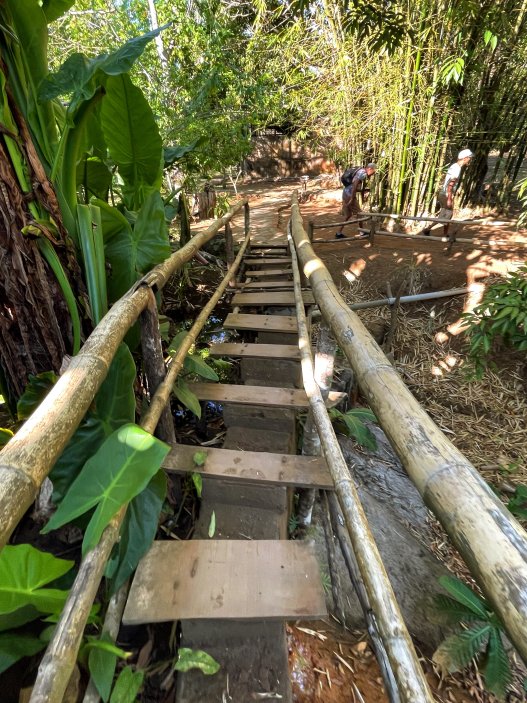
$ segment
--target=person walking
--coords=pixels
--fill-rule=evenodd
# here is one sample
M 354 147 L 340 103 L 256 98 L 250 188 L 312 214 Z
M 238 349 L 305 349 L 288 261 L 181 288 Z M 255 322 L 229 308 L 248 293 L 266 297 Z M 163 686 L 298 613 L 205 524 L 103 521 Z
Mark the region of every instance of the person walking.
M 346 221 L 358 216 L 361 212 L 357 197 L 359 192 L 363 198 L 366 182 L 376 171 L 376 163 L 370 163 L 365 167 L 361 167 L 354 169 L 349 169 L 343 174 L 342 179 L 345 186 L 342 193 L 342 213 Z M 346 238 L 342 230 L 343 224 L 335 236 L 337 239 Z M 351 181 L 348 185 L 346 179 L 346 173 L 351 177 Z
M 474 153 L 469 149 L 463 149 L 458 154 L 457 160 L 453 163 L 449 167 L 442 187 L 438 194 L 438 202 L 440 209 L 437 217 L 449 220 L 453 218 L 454 204 L 454 196 L 458 189 L 462 168 L 470 163 Z M 426 227 L 422 232 L 425 236 L 429 236 L 434 225 Z M 449 223 L 444 224 L 444 236 L 448 236 Z

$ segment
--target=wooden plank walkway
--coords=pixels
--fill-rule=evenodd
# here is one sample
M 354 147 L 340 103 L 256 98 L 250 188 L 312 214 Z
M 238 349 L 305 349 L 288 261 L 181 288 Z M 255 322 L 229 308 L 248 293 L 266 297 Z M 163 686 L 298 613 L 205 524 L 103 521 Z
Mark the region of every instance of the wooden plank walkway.
M 295 306 L 295 296 L 294 292 L 261 292 L 257 293 L 253 292 L 245 293 L 238 293 L 234 295 L 231 304 L 234 306 L 279 306 L 290 307 Z M 302 294 L 304 305 L 314 305 L 315 302 L 312 291 L 307 291 Z
M 229 313 L 226 318 L 223 327 L 227 329 L 245 330 L 275 332 L 287 333 L 289 334 L 298 332 L 298 326 L 296 317 L 280 315 L 262 315 L 234 313 Z
M 163 462 L 163 468 L 169 472 L 183 473 L 196 472 L 208 478 L 218 478 L 271 485 L 310 487 L 316 487 L 328 490 L 334 487 L 325 459 L 321 455 L 317 457 L 213 448 L 203 448 L 199 446 L 178 444 L 172 449 Z M 202 466 L 196 466 L 194 459 L 196 452 L 205 453 L 207 458 Z
M 230 619 L 239 620 L 262 619 L 274 620 L 301 619 L 314 619 L 326 616 L 325 598 L 313 545 L 300 541 L 270 540 L 220 540 L 156 541 L 139 565 L 132 585 L 123 617 L 123 623 L 127 625 L 193 619 Z
M 189 390 L 193 392 L 199 400 L 221 403 L 230 403 L 238 405 L 247 405 L 269 407 L 306 409 L 310 407 L 307 395 L 304 390 L 298 389 L 263 386 L 240 385 L 196 382 L 188 384 Z M 330 391 L 326 404 L 328 408 L 334 407 L 346 397 L 346 393 Z
M 262 358 L 292 360 L 300 360 L 300 352 L 297 346 L 292 345 L 272 344 L 232 343 L 219 343 L 212 345 L 209 349 L 210 356 L 227 356 L 249 358 Z
M 242 283 L 240 287 L 244 290 L 249 289 L 253 290 L 254 289 L 264 290 L 275 289 L 283 289 L 292 290 L 294 287 L 294 281 L 278 280 L 263 280 L 261 281 L 253 281 L 246 283 Z
M 260 257 L 249 257 L 244 259 L 244 263 L 251 266 L 256 265 L 256 266 L 265 265 L 277 265 L 289 263 L 291 262 L 291 257 L 280 257 L 268 258 L 264 256 Z
M 271 269 L 269 270 L 247 270 L 245 273 L 246 277 L 256 278 L 265 277 L 291 276 L 292 276 L 292 269 L 277 269 L 273 270 Z

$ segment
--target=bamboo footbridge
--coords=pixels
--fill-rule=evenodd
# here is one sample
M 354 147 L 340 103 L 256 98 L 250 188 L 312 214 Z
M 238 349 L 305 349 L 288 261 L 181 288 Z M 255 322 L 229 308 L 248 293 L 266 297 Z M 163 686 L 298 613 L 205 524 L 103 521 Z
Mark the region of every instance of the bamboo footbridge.
M 357 377 L 359 388 L 428 507 L 437 516 L 505 627 L 520 656 L 527 663 L 527 535 L 465 457 L 451 443 L 420 406 L 354 312 L 344 302 L 323 263 L 314 252 L 294 194 L 287 238 L 269 234 L 269 240 L 252 244 L 249 205 L 243 200 L 147 275 L 112 307 L 39 407 L 0 453 L 0 536 L 5 545 L 90 406 L 127 331 L 139 318 L 151 403 L 139 421 L 142 428 L 172 445 L 163 467 L 169 473 L 201 472 L 204 496 L 193 540 L 157 540 L 138 565 L 133 581 L 112 597 L 103 628 L 115 639 L 120 626 L 180 621 L 182 647 L 199 647 L 216 656 L 222 668 L 210 678 L 191 672 L 177 674 L 177 701 L 231 700 L 240 703 L 268 696 L 291 702 L 291 688 L 287 673 L 286 620 L 323 618 L 326 607 L 316 556 L 309 542 L 286 540 L 292 488 L 325 489 L 337 531 L 343 524 L 352 548 L 348 557 L 390 700 L 411 703 L 433 700 L 326 410 L 343 399 L 318 380 L 310 340 L 310 313 L 316 304 L 326 328 L 331 332 Z M 196 447 L 176 443 L 169 396 L 187 355 L 217 303 L 226 294 L 233 293 L 224 328 L 237 331 L 241 341 L 212 344 L 210 355 L 240 359 L 243 384 L 195 383 L 190 387 L 200 400 L 222 403 L 227 433 L 224 448 L 207 448 L 205 464 L 196 467 L 193 458 Z M 63 700 L 91 609 L 126 512 L 126 506 L 112 518 L 96 547 L 85 554 L 59 621 L 40 666 L 29 703 L 59 703 Z M 224 228 L 229 271 L 167 366 L 163 358 L 155 295 L 178 269 Z M 321 453 L 296 455 L 294 430 L 296 410 L 306 410 L 321 444 Z M 245 238 L 234 259 L 231 220 L 243 212 Z M 214 511 L 217 527 L 214 540 L 208 538 L 206 528 Z M 85 702 L 99 700 L 93 686 L 86 693 Z

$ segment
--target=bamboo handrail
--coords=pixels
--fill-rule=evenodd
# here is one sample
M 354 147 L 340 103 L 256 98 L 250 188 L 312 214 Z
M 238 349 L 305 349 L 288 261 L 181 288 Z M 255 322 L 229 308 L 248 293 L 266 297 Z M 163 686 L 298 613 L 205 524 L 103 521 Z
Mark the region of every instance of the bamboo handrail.
M 462 237 L 458 237 L 454 234 L 452 238 L 444 236 L 426 235 L 408 233 L 394 232 L 390 232 L 383 230 L 376 230 L 376 235 L 403 238 L 416 239 L 428 241 L 467 243 L 479 246 L 514 246 L 518 248 L 523 248 L 527 247 L 527 243 L 504 240 L 482 240 L 477 237 L 472 238 Z M 358 228 L 360 232 L 367 233 L 370 231 L 362 228 Z M 456 222 L 451 220 L 449 222 Z
M 62 699 L 75 664 L 85 626 L 111 551 L 118 538 L 121 525 L 126 513 L 127 506 L 123 506 L 113 518 L 103 533 L 99 544 L 83 558 L 56 628 L 39 667 L 37 678 L 33 688 L 29 703 L 61 703 Z M 230 281 L 235 275 L 250 240 L 250 235 L 248 234 L 234 262 L 228 270 L 219 287 L 203 309 L 185 338 L 172 363 L 165 379 L 157 388 L 149 408 L 141 420 L 141 427 L 150 433 L 154 432 L 160 417 L 170 397 L 172 387 L 182 366 L 187 353 Z
M 246 204 L 247 200 L 242 200 L 231 208 L 228 213 L 216 221 L 205 231 L 196 235 L 183 247 L 144 277 L 114 305 L 92 333 L 77 356 L 72 359 L 68 367 L 44 400 L 0 453 L 0 548 L 4 546 L 17 524 L 34 500 L 40 487 L 84 416 L 106 376 L 115 352 L 128 330 L 148 303 L 148 287 L 157 290 L 162 288 L 170 276 L 187 261 L 208 241 Z
M 303 302 L 295 247 L 291 246 L 292 264 L 298 325 L 298 341 L 301 357 L 301 366 L 304 386 L 323 449 L 324 456 L 334 482 L 336 492 L 351 540 L 357 561 L 389 660 L 397 685 L 401 701 L 405 703 L 426 702 L 433 703 L 433 698 L 396 600 L 393 590 L 371 531 L 352 477 L 345 460 L 326 409 L 322 393 L 314 378 L 314 367 Z M 293 229 L 298 229 L 298 220 L 293 209 Z M 297 232 L 294 240 L 298 247 Z M 304 265 L 304 274 L 308 274 Z
M 523 659 L 527 663 L 527 534 L 485 482 L 474 467 L 440 430 L 413 396 L 355 313 L 351 311 L 342 299 L 326 267 L 316 255 L 304 230 L 295 192 L 292 204 L 292 232 L 303 270 L 310 283 L 318 305 L 355 373 L 360 388 L 405 468 L 428 506 L 440 521 L 504 625 L 510 638 Z

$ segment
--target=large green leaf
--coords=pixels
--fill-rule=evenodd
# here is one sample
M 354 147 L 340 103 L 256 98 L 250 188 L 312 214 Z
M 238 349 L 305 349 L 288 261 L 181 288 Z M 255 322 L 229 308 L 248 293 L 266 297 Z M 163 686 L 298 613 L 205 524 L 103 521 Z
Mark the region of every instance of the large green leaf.
M 185 672 L 197 668 L 207 675 L 214 675 L 220 669 L 220 665 L 213 657 L 203 650 L 194 650 L 187 648 L 180 648 L 178 651 L 178 659 L 174 667 L 176 670 Z
M 163 152 L 164 164 L 164 168 L 170 167 L 188 153 L 190 153 L 201 146 L 207 141 L 207 137 L 201 136 L 188 145 L 170 146 L 164 148 Z
M 135 195 L 133 202 L 140 205 L 149 189 L 156 189 L 161 185 L 162 171 L 162 142 L 152 110 L 140 89 L 134 85 L 127 74 L 109 77 L 106 83 L 106 94 L 101 107 L 101 123 L 104 135 L 110 154 L 117 165 L 120 175 Z
M 14 632 L 0 634 L 0 674 L 22 658 L 26 656 L 30 656 L 40 651 L 46 646 L 45 642 L 32 635 Z
M 94 157 L 85 154 L 81 161 L 77 164 L 77 187 L 82 186 L 88 198 L 94 196 L 105 201 L 112 182 L 112 175 L 107 166 L 101 158 L 96 156 Z
M 83 544 L 84 554 L 97 544 L 104 529 L 118 510 L 143 490 L 160 467 L 170 447 L 137 426 L 132 424 L 127 424 L 115 431 L 86 463 L 57 510 L 43 530 L 46 533 L 63 525 L 97 506 L 85 533 Z
M 29 605 L 44 613 L 53 613 L 61 609 L 69 592 L 56 589 L 42 588 L 47 584 L 68 572 L 72 568 L 74 562 L 56 558 L 51 554 L 39 551 L 27 543 L 19 545 L 6 545 L 0 553 L 0 613 L 10 613 Z
M 111 54 L 103 53 L 93 59 L 89 59 L 81 53 L 75 53 L 69 56 L 56 73 L 48 75 L 40 84 L 39 96 L 41 100 L 51 100 L 65 94 L 72 94 L 69 110 L 70 114 L 76 110 L 81 101 L 91 99 L 101 81 L 97 79 L 97 72 L 110 76 L 115 76 L 129 71 L 137 59 L 143 52 L 147 44 L 159 34 L 165 28 L 162 27 L 132 39 Z M 67 2 L 70 0 L 50 0 L 57 2 Z
M 133 671 L 132 668 L 127 666 L 121 672 L 116 682 L 110 699 L 110 703 L 134 703 L 137 699 L 137 695 L 142 685 L 144 677 L 144 672 L 140 671 Z
M 146 199 L 132 228 L 124 216 L 113 208 L 101 207 L 103 232 L 105 240 L 105 256 L 111 268 L 108 284 L 111 300 L 115 300 L 122 296 L 140 277 L 154 266 L 167 258 L 171 252 L 164 213 L 164 204 L 158 191 L 151 193 Z
M 157 530 L 159 517 L 166 494 L 166 478 L 163 471 L 158 471 L 145 489 L 131 501 L 121 530 L 120 539 L 106 573 L 112 583 L 112 593 L 116 592 L 125 582 L 136 568 L 139 561 L 149 549 L 154 539 Z
M 219 378 L 215 371 L 198 355 L 188 355 L 185 360 L 184 366 L 185 370 L 191 373 L 213 381 L 219 381 Z
M 95 412 L 89 411 L 76 431 L 53 468 L 50 477 L 54 488 L 53 499 L 56 504 L 60 502 L 90 456 L 94 454 L 108 436 L 122 425 L 133 421 L 135 416 L 135 399 L 133 387 L 136 371 L 132 355 L 125 344 L 121 344 L 118 349 L 110 367 L 108 374 L 95 399 Z
M 42 8 L 45 14 L 48 23 L 51 22 L 65 14 L 74 4 L 75 0 L 42 0 Z

